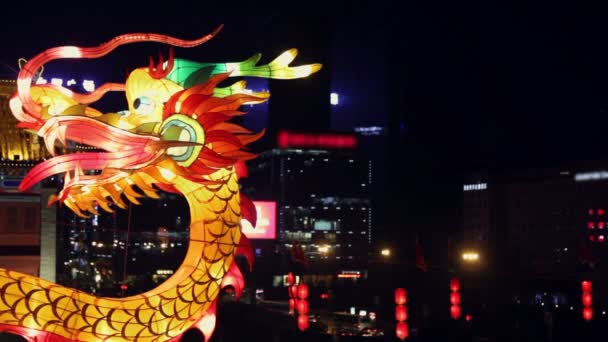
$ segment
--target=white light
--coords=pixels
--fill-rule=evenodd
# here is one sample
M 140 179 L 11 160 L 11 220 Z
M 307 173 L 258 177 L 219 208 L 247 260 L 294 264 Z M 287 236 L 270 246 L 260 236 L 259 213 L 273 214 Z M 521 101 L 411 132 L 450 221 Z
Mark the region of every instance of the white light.
M 45 78 L 41 77 L 38 77 L 36 81 L 36 84 L 47 84 L 48 82 Z
M 367 316 L 367 311 L 365 310 L 360 310 L 359 312 L 359 316 L 363 317 Z
M 73 79 L 71 79 L 67 81 L 67 86 L 72 86 L 70 85 L 76 84 L 76 81 Z
M 82 85 L 85 90 L 89 92 L 93 92 L 95 89 L 95 85 L 94 81 L 90 80 L 83 80 L 83 81 Z
M 339 103 L 339 95 L 336 93 L 331 93 L 330 96 L 330 104 L 333 105 L 338 105 Z
M 487 183 L 478 183 L 474 184 L 465 184 L 463 187 L 463 191 L 470 191 L 483 190 L 487 189 Z
M 386 256 L 390 256 L 391 252 L 389 251 L 391 250 L 386 248 L 381 250 L 381 255 Z
M 58 86 L 62 86 L 63 82 L 64 81 L 60 78 L 52 78 L 51 80 L 51 84 Z
M 599 180 L 608 178 L 608 171 L 601 170 L 603 171 L 599 171 L 580 173 L 576 173 L 574 178 L 576 182 L 589 181 Z
M 350 313 L 351 315 L 355 315 L 356 313 L 355 307 L 350 307 Z

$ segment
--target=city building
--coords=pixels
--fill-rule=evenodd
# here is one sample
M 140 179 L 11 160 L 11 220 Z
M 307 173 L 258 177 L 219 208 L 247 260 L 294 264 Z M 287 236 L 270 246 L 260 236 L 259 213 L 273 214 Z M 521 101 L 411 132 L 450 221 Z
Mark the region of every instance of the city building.
M 46 203 L 52 191 L 52 182 L 44 182 L 23 193 L 18 192 L 17 188 L 24 175 L 42 158 L 48 156 L 43 144 L 36 135 L 17 128 L 17 121 L 13 116 L 8 105 L 9 98 L 13 95 L 17 84 L 12 80 L 0 80 L 0 267 L 38 276 L 53 281 L 55 280 L 55 256 L 56 252 L 54 220 L 55 213 L 54 208 L 47 208 Z
M 364 270 L 367 266 L 373 235 L 373 213 L 371 197 L 372 180 L 372 164 L 370 160 L 359 155 L 352 149 L 311 148 L 303 149 L 285 146 L 285 148 L 273 149 L 262 153 L 254 160 L 248 163 L 248 177 L 242 180 L 242 190 L 253 200 L 277 201 L 278 230 L 276 244 L 270 247 L 288 254 L 293 261 L 300 264 L 298 270 L 310 274 L 324 274 L 334 278 L 343 271 Z M 288 269 L 275 269 L 276 276 Z M 263 245 L 254 240 L 254 247 Z M 311 138 L 315 135 L 302 135 Z
M 592 161 L 562 167 L 514 171 L 508 174 L 485 172 L 469 176 L 463 187 L 462 235 L 454 252 L 460 271 L 472 273 L 485 272 L 515 283 L 528 283 L 533 291 L 522 296 L 535 304 L 548 291 L 553 291 L 555 304 L 578 303 L 578 286 L 581 278 L 592 278 L 599 286 L 608 285 L 608 281 L 601 275 L 603 267 L 601 260 L 606 257 L 608 244 L 608 203 L 605 196 L 608 191 L 608 164 L 601 161 Z

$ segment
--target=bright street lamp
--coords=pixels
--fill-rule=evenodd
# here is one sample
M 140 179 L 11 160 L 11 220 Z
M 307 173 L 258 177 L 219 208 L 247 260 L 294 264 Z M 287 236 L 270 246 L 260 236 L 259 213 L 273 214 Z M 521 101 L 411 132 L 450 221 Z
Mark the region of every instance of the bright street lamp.
M 386 248 L 385 248 L 381 250 L 381 255 L 385 257 L 386 257 L 390 256 L 391 252 L 390 249 Z
M 471 263 L 478 262 L 479 260 L 479 253 L 475 251 L 467 251 L 462 253 L 462 257 L 463 261 Z

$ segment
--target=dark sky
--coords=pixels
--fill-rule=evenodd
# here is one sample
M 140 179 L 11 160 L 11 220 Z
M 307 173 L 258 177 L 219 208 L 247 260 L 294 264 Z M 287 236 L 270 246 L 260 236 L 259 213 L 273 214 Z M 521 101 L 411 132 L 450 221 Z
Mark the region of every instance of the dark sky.
M 18 57 L 27 57 L 46 48 L 65 44 L 85 46 L 96 45 L 125 32 L 158 32 L 189 39 L 205 34 L 221 23 L 227 25 L 217 38 L 203 46 L 188 50 L 180 50 L 180 56 L 206 61 L 222 61 L 245 58 L 260 50 L 267 58 L 294 42 L 313 48 L 315 39 L 324 39 L 317 30 L 308 30 L 309 25 L 323 21 L 336 24 L 347 22 L 354 27 L 349 37 L 349 27 L 340 27 L 340 38 L 350 40 L 349 46 L 359 47 L 362 55 L 370 55 L 369 45 L 358 41 L 361 32 L 373 30 L 386 44 L 387 49 L 378 51 L 387 55 L 388 63 L 377 71 L 387 73 L 389 131 L 391 135 L 391 196 L 404 199 L 394 201 L 394 210 L 410 205 L 415 230 L 424 230 L 434 220 L 424 220 L 428 216 L 437 217 L 443 227 L 458 225 L 457 210 L 461 194 L 462 174 L 480 167 L 499 169 L 551 165 L 572 161 L 606 156 L 606 82 L 600 82 L 599 91 L 593 85 L 593 70 L 589 44 L 591 39 L 574 29 L 586 25 L 573 8 L 559 2 L 541 1 L 463 1 L 257 2 L 165 2 L 161 5 L 117 5 L 110 2 L 86 2 L 75 8 L 48 3 L 33 9 L 29 3 L 11 1 L 3 15 L 12 25 L 5 25 L 5 40 L 0 55 L 0 76 L 5 76 Z M 121 47 L 101 64 L 79 63 L 73 68 L 121 75 L 134 66 L 146 65 L 148 56 L 162 50 L 155 44 Z M 327 51 L 310 49 L 301 53 L 307 63 Z M 113 65 L 135 51 L 137 55 L 117 72 Z M 362 61 L 358 68 L 377 68 Z M 57 68 L 63 71 L 68 64 L 57 63 Z M 399 211 L 393 221 L 398 222 Z

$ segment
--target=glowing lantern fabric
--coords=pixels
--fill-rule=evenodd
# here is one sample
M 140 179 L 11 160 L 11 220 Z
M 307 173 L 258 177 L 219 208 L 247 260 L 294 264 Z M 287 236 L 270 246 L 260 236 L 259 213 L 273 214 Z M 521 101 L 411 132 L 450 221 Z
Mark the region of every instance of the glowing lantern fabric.
M 297 324 L 298 328 L 300 331 L 304 331 L 308 329 L 309 325 L 309 320 L 308 315 L 304 314 L 300 314 L 297 319 Z
M 52 175 L 65 173 L 64 188 L 48 202 L 61 202 L 82 217 L 97 213 L 98 207 L 108 211 L 127 207 L 128 201 L 137 204 L 143 196 L 158 198 L 157 189 L 183 194 L 190 207 L 190 241 L 186 256 L 182 264 L 166 282 L 147 292 L 126 298 L 102 298 L 51 283 L 42 279 L 0 268 L 0 331 L 16 332 L 31 340 L 80 341 L 175 341 L 188 329 L 197 328 L 209 339 L 215 327 L 215 304 L 221 287 L 233 286 L 239 296 L 244 285 L 243 276 L 234 262 L 235 255 L 244 254 L 252 264 L 253 255 L 247 240 L 241 233 L 241 219 L 249 220 L 255 227 L 255 210 L 250 201 L 239 192 L 239 176 L 244 174 L 239 163 L 255 157 L 245 146 L 262 137 L 228 121 L 244 113 L 239 111 L 240 105 L 264 102 L 270 94 L 249 92 L 242 80 L 226 87 L 218 87 L 219 83 L 233 76 L 252 76 L 287 79 L 304 77 L 319 70 L 319 64 L 289 67 L 298 50 L 288 50 L 267 65 L 258 66 L 259 55 L 237 63 L 200 63 L 174 59 L 172 50 L 167 59 L 133 70 L 124 84 L 112 83 L 102 85 L 89 94 L 77 94 L 54 84 L 32 85 L 36 73 L 42 65 L 57 59 L 101 58 L 121 45 L 139 42 L 159 42 L 178 47 L 192 47 L 209 41 L 216 32 L 191 41 L 150 33 L 121 35 L 97 47 L 64 46 L 50 49 L 34 57 L 22 68 L 17 80 L 17 93 L 8 101 L 12 112 L 20 122 L 19 127 L 35 131 L 43 138 L 48 149 L 54 154 L 55 145 L 73 141 L 100 149 L 105 152 L 87 152 L 58 156 L 47 160 L 33 168 L 20 185 L 20 190 L 26 190 L 36 183 Z M 128 104 L 127 115 L 113 113 L 103 114 L 89 105 L 109 91 L 124 91 Z M 89 170 L 102 170 L 101 174 L 90 174 Z
M 395 317 L 396 321 L 406 321 L 408 317 L 407 310 L 407 308 L 403 305 L 397 305 L 395 309 Z
M 461 309 L 459 305 L 451 305 L 450 310 L 450 314 L 452 318 L 456 320 L 460 318 L 461 314 Z
M 309 298 L 308 297 L 309 293 L 309 289 L 307 284 L 301 283 L 303 284 L 298 285 L 297 290 L 297 294 L 298 298 L 303 299 Z
M 456 278 L 452 278 L 450 281 L 450 289 L 452 292 L 456 292 L 460 291 L 460 283 L 459 279 Z
M 395 291 L 395 303 L 398 304 L 405 304 L 407 301 L 407 293 L 405 289 L 403 288 L 397 288 Z
M 296 303 L 298 313 L 301 314 L 307 314 L 309 310 L 309 305 L 308 300 L 304 299 L 299 299 L 301 300 L 297 300 L 297 305 Z
M 407 323 L 405 322 L 398 322 L 396 325 L 396 335 L 399 339 L 403 340 L 407 338 L 409 335 L 409 328 Z
M 584 307 L 583 310 L 583 318 L 588 321 L 590 321 L 592 318 L 593 320 L 593 308 L 589 307 Z
M 458 292 L 454 292 L 450 294 L 450 303 L 453 305 L 459 305 L 460 303 L 460 293 Z

